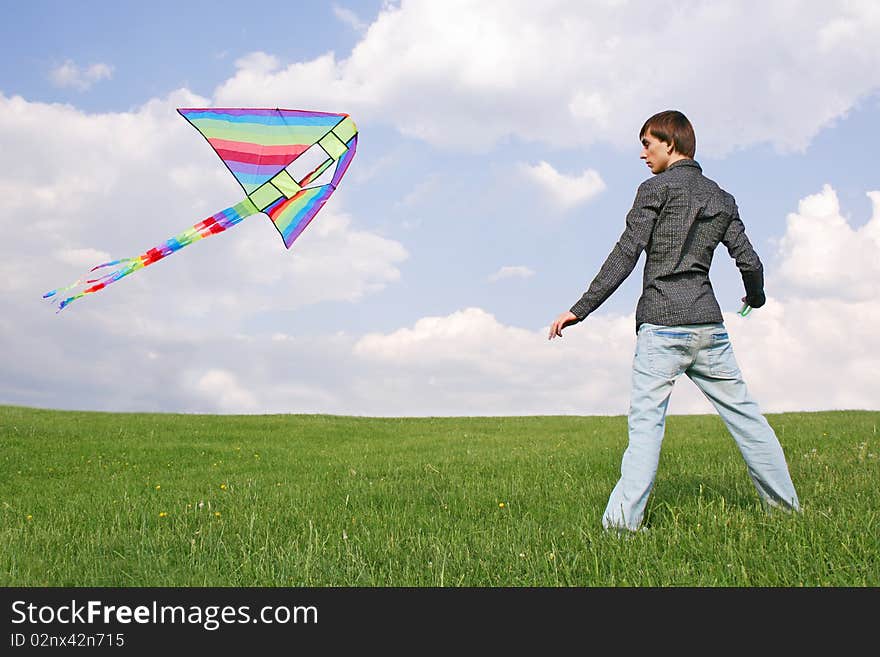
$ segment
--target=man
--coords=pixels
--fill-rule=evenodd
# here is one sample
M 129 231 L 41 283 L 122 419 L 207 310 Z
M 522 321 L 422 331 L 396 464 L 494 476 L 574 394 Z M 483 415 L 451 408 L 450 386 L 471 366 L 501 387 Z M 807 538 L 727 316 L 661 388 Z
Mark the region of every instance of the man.
M 779 441 L 748 391 L 736 362 L 723 319 L 708 276 L 713 254 L 719 243 L 723 243 L 740 270 L 747 295 L 742 299 L 755 309 L 765 304 L 762 265 L 747 237 L 733 196 L 703 175 L 700 165 L 694 159 L 696 140 L 691 122 L 680 112 L 673 110 L 658 113 L 646 121 L 639 134 L 643 148 L 640 156 L 655 175 L 639 186 L 624 232 L 580 301 L 553 321 L 548 338 L 562 337 L 562 329 L 585 319 L 613 293 L 633 270 L 642 250 L 646 250 L 643 291 L 636 310 L 637 345 L 633 365 L 631 400 L 628 422 L 629 444 L 622 458 L 620 478 L 610 496 L 601 522 L 606 529 L 637 531 L 641 525 L 659 461 L 669 398 L 676 378 L 683 373 L 695 383 L 715 407 L 739 447 L 761 499 L 770 506 L 799 511 L 799 503 Z

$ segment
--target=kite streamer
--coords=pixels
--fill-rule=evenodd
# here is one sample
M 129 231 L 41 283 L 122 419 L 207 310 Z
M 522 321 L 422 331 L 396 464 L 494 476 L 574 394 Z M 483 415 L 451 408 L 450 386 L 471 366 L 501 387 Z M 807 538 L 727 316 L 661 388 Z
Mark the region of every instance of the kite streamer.
M 190 228 L 136 257 L 116 260 L 97 265 L 89 272 L 114 267 L 111 271 L 96 277 L 84 277 L 67 286 L 47 292 L 42 297 L 54 301 L 61 297 L 58 312 L 85 295 L 97 292 L 120 279 L 161 259 L 201 239 L 227 230 L 251 215 L 264 213 L 271 219 L 288 250 L 336 189 L 356 152 L 357 128 L 348 114 L 281 109 L 183 108 L 177 111 L 203 135 L 248 195 L 244 200 L 201 221 Z

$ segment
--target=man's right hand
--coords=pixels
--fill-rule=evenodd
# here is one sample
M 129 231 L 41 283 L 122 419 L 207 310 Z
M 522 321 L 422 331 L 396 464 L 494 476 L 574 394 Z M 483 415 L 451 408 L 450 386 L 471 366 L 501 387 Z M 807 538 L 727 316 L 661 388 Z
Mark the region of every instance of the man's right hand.
M 557 317 L 550 326 L 550 330 L 548 340 L 551 340 L 556 337 L 562 337 L 562 329 L 579 321 L 577 317 L 570 311 L 566 311 Z

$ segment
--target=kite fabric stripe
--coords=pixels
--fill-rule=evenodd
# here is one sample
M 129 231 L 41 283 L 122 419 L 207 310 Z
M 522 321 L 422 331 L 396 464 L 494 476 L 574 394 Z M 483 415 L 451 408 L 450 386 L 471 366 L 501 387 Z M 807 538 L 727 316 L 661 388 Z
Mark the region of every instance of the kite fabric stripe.
M 59 303 L 58 313 L 74 301 L 88 294 L 99 291 L 116 281 L 169 255 L 196 241 L 227 230 L 249 216 L 260 212 L 248 198 L 239 203 L 199 222 L 187 230 L 169 239 L 157 246 L 136 257 L 111 261 L 93 267 L 90 272 L 109 267 L 118 267 L 114 271 L 95 278 L 81 279 L 66 287 L 53 290 L 44 294 L 42 298 L 51 298 L 62 292 L 78 289 Z
M 347 115 L 339 114 L 293 110 L 268 110 L 184 108 L 177 111 L 186 119 L 206 138 L 242 186 L 246 193 L 250 194 L 289 164 L 302 152 L 322 138 Z M 287 161 L 276 159 L 278 146 L 289 147 L 293 152 Z M 226 155 L 230 151 L 237 153 L 249 153 L 252 157 L 245 159 Z
M 177 111 L 201 133 L 237 180 L 247 195 L 245 200 L 202 221 L 180 234 L 134 258 L 120 259 L 98 265 L 89 271 L 113 267 L 117 269 L 98 277 L 81 279 L 66 287 L 47 292 L 43 297 L 58 300 L 63 292 L 73 291 L 60 302 L 59 311 L 81 297 L 98 291 L 118 280 L 161 259 L 194 242 L 232 227 L 247 217 L 262 212 L 270 217 L 288 249 L 335 191 L 356 152 L 358 130 L 348 114 L 281 109 L 245 108 L 182 108 Z
M 335 190 L 356 151 L 357 130 L 348 114 L 284 110 L 208 109 L 191 108 L 178 110 L 208 141 L 258 208 L 271 218 L 288 249 L 307 226 Z M 293 186 L 304 188 L 292 191 L 287 167 L 317 143 L 327 160 L 307 176 L 293 181 Z M 320 186 L 311 184 L 324 170 L 334 164 L 336 168 L 329 183 Z
M 296 195 L 265 210 L 275 224 L 288 248 L 292 245 L 293 241 L 298 237 L 321 208 L 333 192 L 347 169 L 356 151 L 357 136 L 356 135 L 347 143 L 348 148 L 339 161 L 332 181 L 326 185 L 304 190 Z

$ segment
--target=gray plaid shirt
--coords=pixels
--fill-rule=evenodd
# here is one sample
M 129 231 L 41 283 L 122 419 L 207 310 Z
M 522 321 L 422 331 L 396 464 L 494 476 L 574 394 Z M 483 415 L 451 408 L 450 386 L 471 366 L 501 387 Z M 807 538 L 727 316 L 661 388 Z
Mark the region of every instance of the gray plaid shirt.
M 723 318 L 708 276 L 714 252 L 719 243 L 723 243 L 742 274 L 748 304 L 756 308 L 764 304 L 763 267 L 746 235 L 734 197 L 702 174 L 701 166 L 694 159 L 681 159 L 640 185 L 632 208 L 627 215 L 626 228 L 587 290 L 570 311 L 581 321 L 606 300 L 632 272 L 643 249 L 647 252 L 643 280 L 643 292 L 636 309 L 636 331 L 643 322 L 667 326 L 721 322 Z

